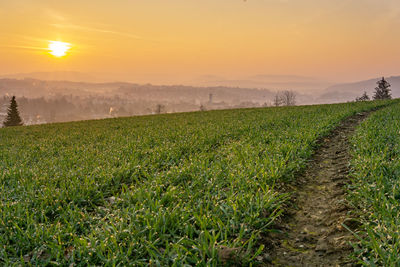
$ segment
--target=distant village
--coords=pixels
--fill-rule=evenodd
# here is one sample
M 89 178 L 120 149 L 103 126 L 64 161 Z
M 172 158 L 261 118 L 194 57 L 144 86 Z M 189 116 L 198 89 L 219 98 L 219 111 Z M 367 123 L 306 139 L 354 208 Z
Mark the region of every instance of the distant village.
M 25 125 L 107 118 L 127 116 L 144 115 L 168 113 L 212 110 L 223 109 L 259 107 L 272 105 L 274 94 L 267 90 L 249 89 L 222 87 L 204 87 L 200 88 L 188 86 L 169 86 L 143 85 L 119 83 L 99 84 L 42 81 L 33 79 L 18 80 L 14 79 L 0 79 L 0 121 L 4 121 L 11 96 L 16 95 L 19 111 Z
M 309 94 L 293 91 L 289 89 L 271 90 L 263 88 L 247 88 L 220 86 L 210 87 L 202 87 L 178 85 L 159 85 L 118 82 L 108 83 L 93 83 L 62 81 L 47 81 L 29 78 L 20 79 L 8 78 L 0 78 L 0 126 L 6 115 L 11 96 L 16 96 L 20 114 L 25 125 L 29 125 L 49 123 L 131 116 L 182 112 L 201 111 L 224 109 L 299 105 L 346 102 L 366 99 L 373 95 L 378 79 L 373 79 L 356 83 L 331 86 L 319 94 Z M 389 78 L 394 98 L 400 96 L 400 76 Z
M 29 125 L 49 123 L 108 118 L 128 116 L 157 114 L 168 113 L 197 111 L 201 111 L 221 109 L 253 107 L 267 106 L 267 104 L 261 105 L 255 102 L 244 102 L 235 105 L 222 102 L 213 101 L 213 95 L 209 93 L 209 100 L 204 102 L 198 101 L 194 103 L 186 102 L 180 102 L 176 103 L 166 102 L 139 101 L 124 99 L 117 96 L 108 98 L 95 96 L 87 97 L 74 96 L 70 95 L 66 96 L 65 95 L 49 98 L 42 97 L 38 98 L 17 97 L 17 101 L 20 113 L 25 125 Z M 7 114 L 7 110 L 10 100 L 10 95 L 5 95 L 0 100 L 0 121 L 3 121 Z

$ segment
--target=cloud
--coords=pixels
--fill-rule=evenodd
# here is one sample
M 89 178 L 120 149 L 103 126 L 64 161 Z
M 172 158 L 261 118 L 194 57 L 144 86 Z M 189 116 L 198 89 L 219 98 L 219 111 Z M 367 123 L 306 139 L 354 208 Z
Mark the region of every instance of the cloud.
M 96 32 L 112 34 L 135 39 L 143 39 L 143 37 L 136 35 L 128 33 L 116 31 L 111 31 L 113 30 L 95 28 L 91 27 L 87 27 L 73 24 L 64 24 L 54 23 L 50 25 L 57 28 L 68 29 L 70 29 L 84 31 Z
M 69 23 L 67 17 L 66 17 L 55 10 L 50 8 L 45 8 L 43 9 L 45 13 L 45 14 L 57 22 L 50 24 L 52 26 L 56 28 L 63 29 L 69 29 L 81 31 L 92 32 L 96 32 L 116 35 L 141 40 L 139 39 L 143 39 L 143 37 L 137 35 L 124 32 L 114 31 L 107 29 L 97 28 L 93 27 L 89 27 L 78 25 L 71 23 Z
M 0 46 L 0 47 L 5 48 L 12 48 L 28 50 L 48 50 L 48 48 L 37 47 L 33 46 L 26 46 L 10 45 L 4 45 Z
M 65 21 L 67 20 L 66 17 L 62 15 L 58 12 L 53 9 L 48 8 L 44 8 L 44 11 L 46 15 L 55 20 L 60 21 Z

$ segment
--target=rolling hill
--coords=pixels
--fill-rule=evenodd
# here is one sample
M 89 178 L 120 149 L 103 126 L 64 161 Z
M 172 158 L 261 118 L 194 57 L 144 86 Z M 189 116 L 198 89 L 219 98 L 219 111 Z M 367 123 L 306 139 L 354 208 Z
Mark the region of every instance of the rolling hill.
M 329 87 L 315 100 L 319 103 L 334 103 L 350 101 L 361 95 L 365 90 L 371 98 L 373 94 L 375 86 L 376 88 L 376 83 L 380 78 L 371 79 L 352 83 L 347 83 L 337 84 Z M 391 84 L 392 96 L 396 98 L 400 97 L 400 76 L 392 76 L 387 78 L 388 82 Z

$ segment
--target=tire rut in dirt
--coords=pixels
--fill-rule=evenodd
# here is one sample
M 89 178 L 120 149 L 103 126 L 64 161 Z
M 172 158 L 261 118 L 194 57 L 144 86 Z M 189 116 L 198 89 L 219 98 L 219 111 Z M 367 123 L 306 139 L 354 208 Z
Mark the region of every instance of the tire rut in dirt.
M 288 208 L 288 212 L 277 227 L 281 233 L 277 234 L 270 234 L 264 241 L 271 247 L 270 260 L 265 266 L 354 266 L 353 261 L 349 258 L 352 248 L 349 242 L 355 238 L 342 224 L 352 229 L 358 228 L 355 222 L 348 215 L 349 208 L 346 204 L 346 191 L 345 186 L 348 181 L 349 161 L 350 160 L 348 139 L 353 133 L 357 125 L 368 116 L 370 112 L 363 112 L 347 118 L 327 137 L 322 140 L 307 169 L 298 179 L 297 184 L 294 189 L 295 193 L 292 198 L 293 204 Z

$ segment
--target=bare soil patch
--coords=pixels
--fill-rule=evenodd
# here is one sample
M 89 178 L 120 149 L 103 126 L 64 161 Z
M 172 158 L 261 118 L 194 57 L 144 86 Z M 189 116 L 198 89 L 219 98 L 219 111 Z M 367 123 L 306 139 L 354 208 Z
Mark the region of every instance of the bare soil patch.
M 296 185 L 290 189 L 295 191 L 292 200 L 292 204 L 288 209 L 288 213 L 277 226 L 280 233 L 269 234 L 264 241 L 271 248 L 266 266 L 353 266 L 354 262 L 348 257 L 353 249 L 349 243 L 355 238 L 343 225 L 353 229 L 357 228 L 357 223 L 349 215 L 350 208 L 346 205 L 346 190 L 345 186 L 348 181 L 349 162 L 350 158 L 349 151 L 349 138 L 353 133 L 357 125 L 368 116 L 370 112 L 363 112 L 345 119 L 330 135 L 322 140 L 307 169 L 299 178 Z

